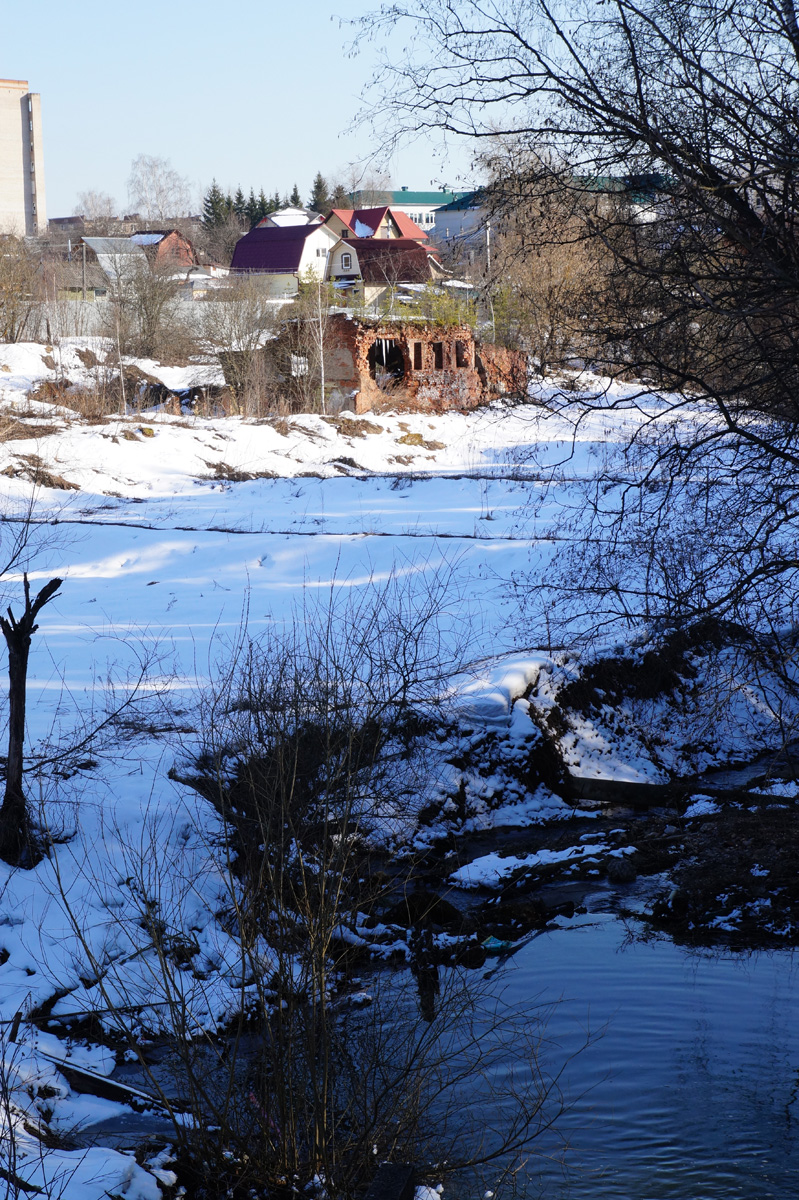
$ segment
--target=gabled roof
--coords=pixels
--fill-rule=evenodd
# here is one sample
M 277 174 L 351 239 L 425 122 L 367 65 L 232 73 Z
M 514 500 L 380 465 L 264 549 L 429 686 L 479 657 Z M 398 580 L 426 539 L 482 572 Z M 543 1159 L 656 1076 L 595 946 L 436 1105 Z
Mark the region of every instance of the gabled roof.
M 84 237 L 80 239 L 97 254 L 122 255 L 142 255 L 141 247 L 132 242 L 129 237 Z
M 289 206 L 281 209 L 274 210 L 263 217 L 256 227 L 285 227 L 309 224 L 318 224 L 322 222 L 323 216 L 311 209 L 294 206 Z
M 388 213 L 400 231 L 400 237 L 427 241 L 428 236 L 405 212 L 387 205 L 366 209 L 333 209 L 331 215 L 335 215 L 355 233 L 357 237 L 372 237 Z
M 264 271 L 292 273 L 299 269 L 305 242 L 308 237 L 319 232 L 321 225 L 315 224 L 278 227 L 266 227 L 258 226 L 240 239 L 236 244 L 231 265 L 232 271 Z
M 379 239 L 371 238 L 348 239 L 346 246 L 355 250 L 363 282 L 369 284 L 394 283 L 425 283 L 433 277 L 434 269 L 432 263 L 439 265 L 434 254 L 413 238 Z
M 148 262 L 143 248 L 126 237 L 84 237 L 80 239 L 95 253 L 99 266 L 110 279 L 118 281 L 122 279 L 135 277 L 136 272 Z

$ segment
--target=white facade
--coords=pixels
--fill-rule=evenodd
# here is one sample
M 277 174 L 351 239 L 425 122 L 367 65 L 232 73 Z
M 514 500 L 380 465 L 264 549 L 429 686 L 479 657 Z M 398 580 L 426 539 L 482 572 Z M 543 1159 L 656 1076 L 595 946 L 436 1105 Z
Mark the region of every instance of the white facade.
M 46 232 L 47 226 L 41 122 L 40 95 L 29 92 L 27 80 L 0 80 L 0 233 L 10 233 L 20 236 L 34 236 Z
M 473 202 L 468 197 L 455 203 L 443 207 L 437 211 L 433 228 L 430 235 L 438 246 L 456 242 L 473 242 L 478 238 L 486 240 L 486 222 L 488 218 L 487 210 L 477 202 Z
M 298 292 L 301 279 L 315 278 L 321 281 L 326 280 L 328 269 L 328 259 L 333 248 L 339 239 L 325 225 L 315 224 L 303 241 L 299 263 L 296 269 L 253 271 L 251 278 L 272 298 L 286 298 L 295 296 Z
M 298 276 L 313 275 L 322 280 L 327 277 L 328 259 L 330 254 L 339 239 L 325 226 L 318 224 L 305 240 L 298 270 Z
M 436 215 L 439 209 L 466 194 L 462 192 L 453 192 L 442 189 L 436 192 L 412 191 L 406 187 L 391 193 L 390 206 L 403 212 L 409 217 L 425 232 L 431 235 L 436 221 Z

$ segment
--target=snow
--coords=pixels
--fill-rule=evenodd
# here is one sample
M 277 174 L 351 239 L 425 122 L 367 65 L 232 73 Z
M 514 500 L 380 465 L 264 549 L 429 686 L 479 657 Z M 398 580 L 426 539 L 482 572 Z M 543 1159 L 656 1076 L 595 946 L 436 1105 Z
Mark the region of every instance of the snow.
M 75 419 L 66 407 L 27 396 L 42 381 L 92 382 L 84 352 L 105 353 L 99 340 L 84 338 L 49 347 L 28 343 L 0 346 L 0 409 L 33 426 L 30 438 L 0 441 L 0 486 L 5 516 L 23 512 L 31 493 L 25 454 L 80 490 L 36 489 L 37 539 L 29 571 L 34 588 L 55 574 L 65 579 L 60 594 L 42 613 L 29 664 L 29 753 L 77 736 L 145 675 L 141 690 L 149 705 L 143 733 L 106 733 L 67 779 L 44 769 L 35 781 L 47 821 L 58 839 L 51 855 L 30 872 L 0 866 L 0 1017 L 6 1023 L 55 997 L 54 1019 L 91 1012 L 112 1032 L 123 1004 L 135 1034 L 156 1035 L 165 1025 L 164 984 L 142 923 L 143 897 L 155 892 L 171 926 L 194 939 L 194 969 L 172 973 L 198 1031 L 222 1026 L 238 1010 L 237 945 L 215 916 L 230 900 L 230 882 L 212 850 L 222 830 L 211 808 L 167 773 L 197 746 L 196 706 L 199 693 L 246 628 L 257 637 L 305 620 L 310 608 L 374 594 L 377 585 L 395 578 L 413 604 L 437 595 L 442 653 L 454 665 L 441 703 L 454 729 L 432 752 L 426 787 L 408 790 L 407 812 L 389 815 L 375 836 L 409 840 L 439 837 L 462 789 L 467 804 L 459 829 L 478 830 L 564 818 L 576 811 L 543 784 L 530 789 L 507 771 L 454 766 L 466 749 L 476 753 L 492 740 L 503 763 L 520 766 L 557 705 L 560 688 L 580 673 L 580 658 L 556 646 L 523 606 L 530 579 L 546 579 L 567 532 L 565 513 L 581 499 L 579 488 L 661 405 L 629 385 L 611 385 L 608 400 L 618 406 L 574 423 L 537 405 L 493 406 L 468 414 L 367 414 L 368 430 L 346 413 L 332 420 L 314 414 L 280 421 L 171 417 L 157 411 L 115 416 L 94 425 Z M 632 701 L 584 716 L 573 712 L 559 745 L 575 776 L 654 783 L 740 758 L 744 748 L 777 744 L 785 714 L 730 656 L 713 667 L 735 683 L 722 719 L 703 712 L 701 687 L 680 700 Z M 34 1076 L 52 1088 L 50 1125 L 95 1124 L 120 1106 L 72 1092 L 54 1060 L 64 1058 L 104 1074 L 114 1067 L 107 1050 L 45 1033 L 23 1020 L 14 1057 L 20 1109 L 32 1110 L 27 1085 Z M 20 1122 L 17 1130 L 24 1178 L 44 1187 L 44 1170 L 62 1173 L 66 1200 L 91 1200 L 109 1193 L 147 1200 L 160 1194 L 155 1174 L 113 1150 L 54 1151 L 45 1156 Z M 608 854 L 606 843 L 590 838 L 576 846 L 517 857 L 486 854 L 451 875 L 458 887 L 498 886 L 515 872 Z M 218 366 L 202 362 L 177 369 L 141 359 L 136 365 L 175 390 L 220 381 Z M 416 813 L 434 798 L 445 802 L 440 827 L 419 831 Z M 718 811 L 712 799 L 696 795 L 686 817 Z M 7 577 L 4 604 L 19 602 L 19 573 Z M 365 929 L 341 934 L 365 945 Z M 542 384 L 535 399 L 545 401 L 553 388 Z M 405 943 L 392 943 L 383 953 L 403 952 Z
M 690 798 L 690 802 L 685 811 L 685 817 L 690 819 L 698 817 L 714 815 L 721 811 L 720 806 L 712 797 L 703 795 L 695 795 Z
M 467 888 L 486 887 L 495 887 L 519 870 L 524 870 L 570 861 L 576 862 L 594 858 L 598 855 L 607 853 L 609 847 L 603 842 L 595 842 L 558 850 L 543 849 L 537 852 L 520 857 L 512 856 L 504 857 L 494 853 L 482 856 L 452 873 L 449 880 L 453 885 Z

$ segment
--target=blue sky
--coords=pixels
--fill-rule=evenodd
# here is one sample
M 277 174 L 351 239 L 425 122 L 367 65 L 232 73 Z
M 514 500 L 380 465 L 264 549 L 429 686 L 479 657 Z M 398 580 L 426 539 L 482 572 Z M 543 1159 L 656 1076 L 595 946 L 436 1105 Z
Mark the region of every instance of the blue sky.
M 215 175 L 221 185 L 290 190 L 296 180 L 305 199 L 317 169 L 332 177 L 350 161 L 368 154 L 372 144 L 367 130 L 346 132 L 360 106 L 359 93 L 375 63 L 366 55 L 349 59 L 344 49 L 351 33 L 340 28 L 339 17 L 354 17 L 377 5 L 354 0 L 239 1 L 233 5 L 209 0 L 142 0 L 135 4 L 94 0 L 29 0 L 26 5 L 0 0 L 0 77 L 26 79 L 42 96 L 48 216 L 71 214 L 79 192 L 92 189 L 111 193 L 124 211 L 131 160 L 141 153 L 167 158 L 189 180 L 197 196 Z M 469 148 L 445 152 L 425 137 L 399 151 L 388 164 L 394 185 L 415 188 L 469 183 Z

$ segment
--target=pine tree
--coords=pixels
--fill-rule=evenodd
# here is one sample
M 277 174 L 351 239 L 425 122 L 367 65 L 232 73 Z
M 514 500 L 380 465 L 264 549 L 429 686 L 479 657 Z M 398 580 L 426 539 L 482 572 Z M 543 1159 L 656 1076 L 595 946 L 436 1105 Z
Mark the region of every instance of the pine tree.
M 245 214 L 250 230 L 255 227 L 260 219 L 259 212 L 259 205 L 253 189 L 251 188 L 245 207 Z
M 271 210 L 271 203 L 267 198 L 262 187 L 260 191 L 257 203 L 258 205 L 258 223 L 265 218 Z
M 246 218 L 246 201 L 241 187 L 239 185 L 233 199 L 232 206 L 233 212 L 238 216 L 242 218 Z
M 290 197 L 289 198 L 289 204 L 294 207 L 302 207 L 302 199 L 297 184 L 295 183 Z
M 287 202 L 284 197 L 282 201 L 278 191 L 276 191 L 272 198 L 270 211 L 274 212 L 286 206 Z
M 204 195 L 202 207 L 202 223 L 209 228 L 214 228 L 224 223 L 228 212 L 225 197 L 214 178 L 211 186 Z
M 342 183 L 338 182 L 334 186 L 330 201 L 331 207 L 347 209 L 352 208 L 352 198 Z
M 322 214 L 326 214 L 332 206 L 327 182 L 320 172 L 317 172 L 313 185 L 312 191 L 309 199 L 308 206 L 312 211 Z

